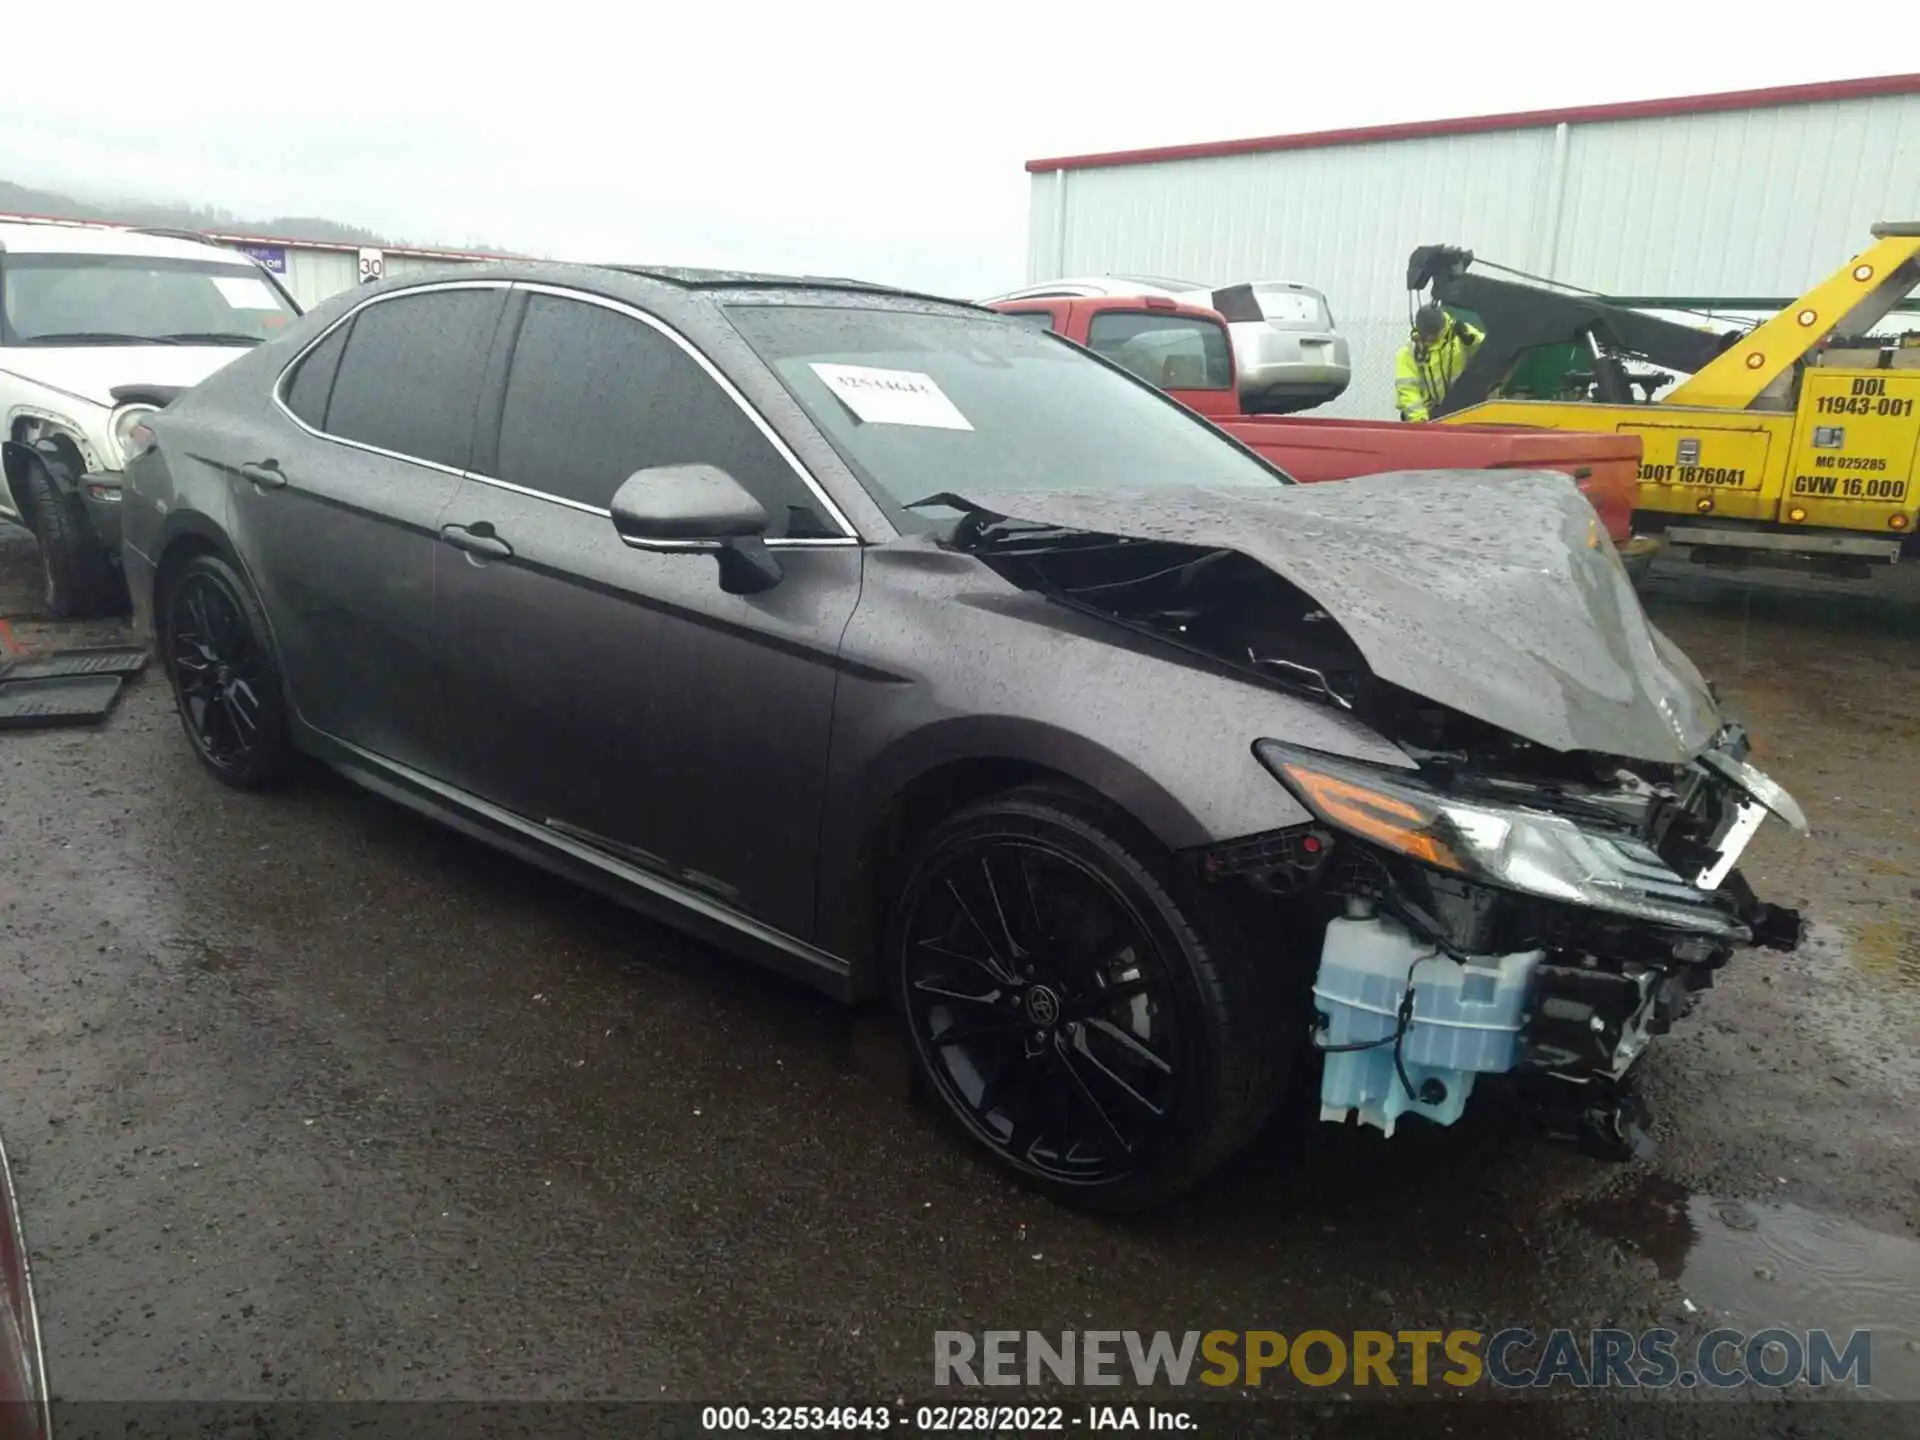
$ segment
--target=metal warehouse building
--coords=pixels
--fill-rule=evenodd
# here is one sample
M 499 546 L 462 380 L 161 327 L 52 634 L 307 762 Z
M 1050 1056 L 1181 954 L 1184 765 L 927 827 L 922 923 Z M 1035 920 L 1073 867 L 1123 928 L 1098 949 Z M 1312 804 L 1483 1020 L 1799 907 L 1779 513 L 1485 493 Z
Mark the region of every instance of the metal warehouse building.
M 1794 298 L 1865 245 L 1875 221 L 1920 219 L 1920 75 L 1908 74 L 1773 89 L 1031 160 L 1028 280 L 1106 273 L 1183 276 L 1210 285 L 1257 279 L 1291 279 L 1322 288 L 1353 348 L 1354 379 L 1346 395 L 1316 413 L 1390 417 L 1392 357 L 1408 331 L 1405 271 L 1409 251 L 1424 243 L 1457 243 L 1487 260 L 1614 296 Z
M 310 308 L 330 296 L 355 286 L 370 272 L 378 278 L 402 276 L 510 258 L 506 256 L 465 251 L 396 247 L 360 247 L 352 245 L 278 239 L 210 232 L 206 238 L 246 252 L 276 274 L 302 308 Z
M 351 288 L 367 277 L 381 278 L 408 275 L 515 257 L 488 253 L 413 247 L 366 247 L 342 243 L 309 241 L 220 232 L 199 232 L 197 236 L 245 252 L 275 274 L 304 310 L 335 294 Z M 102 223 L 32 215 L 0 214 L 0 222 L 58 225 L 94 225 Z

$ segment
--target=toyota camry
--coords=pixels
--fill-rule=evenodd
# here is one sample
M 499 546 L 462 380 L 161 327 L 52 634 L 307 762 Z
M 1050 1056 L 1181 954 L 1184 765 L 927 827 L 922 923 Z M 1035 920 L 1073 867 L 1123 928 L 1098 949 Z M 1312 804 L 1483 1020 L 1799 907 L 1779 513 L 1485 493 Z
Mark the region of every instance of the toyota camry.
M 1484 1075 L 1533 1098 L 1549 1132 L 1622 1156 L 1643 1143 L 1633 1070 L 1738 951 L 1797 944 L 1800 918 L 1755 896 L 1737 862 L 1762 823 L 1806 824 L 1692 665 L 1647 619 L 1588 501 L 1557 473 L 1407 473 L 1302 487 L 1153 389 L 1074 345 L 973 306 L 847 281 L 656 269 L 502 265 L 361 287 L 290 323 L 132 431 L 123 522 L 126 575 L 171 681 L 188 744 L 218 782 L 264 790 L 309 756 L 398 801 L 848 999 L 888 998 L 921 1079 L 959 1131 L 1001 1163 L 1063 1200 L 1116 1210 L 1160 1203 L 1241 1150 L 1290 1093 L 1330 1123 L 1452 1125 Z

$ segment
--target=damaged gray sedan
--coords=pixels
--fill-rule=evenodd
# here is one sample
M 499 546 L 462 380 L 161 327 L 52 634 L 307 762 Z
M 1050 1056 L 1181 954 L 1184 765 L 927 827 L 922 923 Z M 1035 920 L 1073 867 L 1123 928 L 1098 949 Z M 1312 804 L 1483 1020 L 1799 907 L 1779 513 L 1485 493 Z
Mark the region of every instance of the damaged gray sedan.
M 1328 1121 L 1454 1123 L 1482 1075 L 1508 1075 L 1554 1132 L 1620 1156 L 1639 1141 L 1632 1068 L 1740 948 L 1797 944 L 1800 917 L 1759 901 L 1735 865 L 1767 817 L 1805 827 L 1794 801 L 1756 769 L 1697 671 L 1647 620 L 1587 501 L 1561 475 L 1433 473 L 1301 488 L 1150 387 L 1061 340 L 976 308 L 848 282 L 686 271 L 506 265 L 363 288 L 304 317 L 147 421 L 126 476 L 125 565 L 141 617 L 153 626 L 190 745 L 216 779 L 261 789 L 312 755 L 388 796 L 848 999 L 890 996 L 924 1086 L 960 1129 L 1001 1162 L 1066 1201 L 1115 1209 L 1157 1204 L 1219 1166 L 1307 1084 Z

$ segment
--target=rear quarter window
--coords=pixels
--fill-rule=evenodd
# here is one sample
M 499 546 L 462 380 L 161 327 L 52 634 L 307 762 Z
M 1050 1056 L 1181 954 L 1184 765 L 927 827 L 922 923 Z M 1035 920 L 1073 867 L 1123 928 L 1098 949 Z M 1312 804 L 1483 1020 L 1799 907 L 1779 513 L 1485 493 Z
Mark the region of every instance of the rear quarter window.
M 285 405 L 301 420 L 317 431 L 325 428 L 328 403 L 341 357 L 353 322 L 349 321 L 338 326 L 296 363 L 286 381 L 282 393 Z

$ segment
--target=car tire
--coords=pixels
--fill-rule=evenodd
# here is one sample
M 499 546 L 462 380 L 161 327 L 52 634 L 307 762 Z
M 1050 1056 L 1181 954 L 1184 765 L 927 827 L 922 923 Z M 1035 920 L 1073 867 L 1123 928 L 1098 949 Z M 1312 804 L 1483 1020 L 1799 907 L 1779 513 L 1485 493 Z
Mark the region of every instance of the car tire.
M 284 780 L 296 766 L 282 675 L 265 616 L 248 582 L 227 560 L 216 554 L 203 552 L 166 577 L 156 628 L 164 659 L 164 666 L 188 740 L 201 763 L 219 782 L 241 790 L 265 789 Z
M 1118 1213 L 1155 1207 L 1193 1186 L 1254 1138 L 1276 1100 L 1279 1048 L 1251 961 L 1228 919 L 1181 900 L 1167 856 L 1096 798 L 1052 787 L 1029 787 L 978 802 L 936 826 L 915 849 L 894 905 L 886 943 L 887 972 L 917 1078 L 945 1114 L 1007 1169 L 1064 1203 Z
M 45 607 L 50 614 L 62 618 L 81 618 L 112 612 L 124 604 L 124 587 L 108 553 L 93 532 L 77 499 L 63 492 L 41 462 L 34 460 L 25 465 L 20 497 L 31 519 L 41 566 Z

